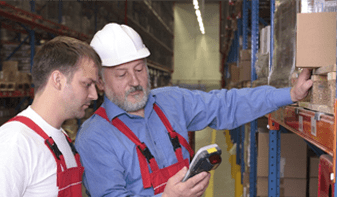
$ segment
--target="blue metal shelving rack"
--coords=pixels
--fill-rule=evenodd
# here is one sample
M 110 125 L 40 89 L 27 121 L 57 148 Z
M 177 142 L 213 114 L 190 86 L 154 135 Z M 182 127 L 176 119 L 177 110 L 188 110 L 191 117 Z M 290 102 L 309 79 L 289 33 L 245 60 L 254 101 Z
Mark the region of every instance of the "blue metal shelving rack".
M 242 48 L 244 50 L 248 49 L 248 34 L 251 33 L 251 81 L 253 82 L 257 78 L 255 70 L 255 64 L 257 59 L 256 54 L 258 49 L 259 31 L 258 23 L 262 21 L 259 17 L 259 0 L 247 1 L 249 0 L 243 0 L 242 19 L 241 24 L 237 26 L 243 28 L 238 32 L 242 32 L 243 39 Z M 268 197 L 275 197 L 280 196 L 280 160 L 281 151 L 280 147 L 281 141 L 281 130 L 286 129 L 273 120 L 275 118 L 269 118 L 268 128 L 269 126 L 269 155 L 268 178 Z M 250 170 L 249 179 L 250 187 L 249 192 L 250 196 L 256 196 L 257 190 L 256 191 L 257 171 L 257 153 L 255 137 L 257 129 L 257 120 L 251 122 L 250 141 Z M 244 161 L 243 157 L 244 143 L 244 126 L 232 130 L 231 133 L 233 135 L 232 139 L 237 145 L 237 164 L 241 166 L 241 172 L 243 175 L 244 169 Z M 270 0 L 270 48 L 269 69 L 271 70 L 273 61 L 274 37 L 274 24 L 275 0 Z M 322 154 L 322 150 L 312 146 L 311 144 L 307 142 L 310 147 L 318 154 Z M 249 29 L 248 16 L 250 9 L 251 13 L 251 29 Z M 334 182 L 334 191 L 337 191 L 337 182 Z M 337 131 L 337 118 L 335 115 L 335 126 Z M 334 158 L 335 166 L 337 163 L 337 158 L 334 154 Z M 336 141 L 335 148 L 337 147 L 337 135 L 336 135 L 335 143 Z M 337 180 L 337 173 L 334 174 L 334 179 Z M 336 93 L 336 98 L 335 103 L 337 103 L 337 90 Z M 337 114 L 337 107 L 335 110 L 335 114 Z M 337 197 L 337 192 L 333 195 Z M 337 153 L 337 150 L 334 150 L 335 154 Z
M 268 196 L 273 197 L 271 196 L 275 197 L 280 195 L 280 187 L 279 189 L 280 181 L 280 152 L 281 154 L 280 145 L 281 138 L 279 124 L 270 121 L 268 126 L 269 126 L 270 131 L 269 132 L 269 157 L 268 180 Z M 275 0 L 271 0 L 270 11 L 271 24 L 270 31 L 270 51 L 269 68 L 271 71 L 272 65 L 273 52 L 274 42 L 273 36 L 274 32 L 274 20 L 275 4 Z
M 251 11 L 251 40 L 252 38 L 251 45 L 251 80 L 252 82 L 257 79 L 256 72 L 255 73 L 256 54 L 258 50 L 258 45 L 259 25 L 258 27 L 259 19 L 259 0 L 254 0 L 253 2 L 252 0 Z M 251 129 L 250 140 L 250 147 L 251 151 L 250 160 L 250 170 L 251 168 L 250 177 L 250 195 L 252 196 L 256 196 L 256 191 L 257 169 L 257 155 L 256 140 L 255 136 L 257 129 L 257 120 L 253 120 L 250 125 Z

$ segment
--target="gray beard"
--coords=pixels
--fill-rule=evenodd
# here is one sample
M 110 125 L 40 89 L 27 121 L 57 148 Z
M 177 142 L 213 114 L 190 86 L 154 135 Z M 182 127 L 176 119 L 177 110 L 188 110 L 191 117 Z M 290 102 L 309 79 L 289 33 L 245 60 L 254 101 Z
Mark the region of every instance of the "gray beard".
M 114 93 L 113 92 L 112 98 L 108 98 L 119 107 L 127 112 L 134 112 L 144 108 L 147 102 L 149 94 L 150 94 L 151 85 L 149 81 L 148 85 L 148 87 L 145 91 L 144 88 L 141 86 L 137 86 L 133 87 L 125 93 L 125 97 L 123 98 L 121 98 Z M 144 96 L 141 98 L 138 97 L 140 96 L 136 96 L 136 99 L 139 100 L 138 102 L 134 103 L 127 101 L 127 97 L 130 93 L 140 90 L 143 92 Z

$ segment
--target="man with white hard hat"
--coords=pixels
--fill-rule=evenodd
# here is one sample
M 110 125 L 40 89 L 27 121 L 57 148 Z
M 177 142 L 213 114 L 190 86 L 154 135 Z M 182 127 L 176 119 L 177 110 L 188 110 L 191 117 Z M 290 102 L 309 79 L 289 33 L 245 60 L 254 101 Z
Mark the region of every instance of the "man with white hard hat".
M 110 23 L 101 30 L 97 32 L 91 42 L 91 46 L 96 50 L 102 60 L 102 77 L 105 94 L 103 103 L 93 116 L 82 125 L 78 133 L 75 145 L 81 156 L 82 163 L 85 168 L 83 180 L 87 190 L 91 196 L 161 196 L 165 197 L 186 196 L 201 196 L 207 187 L 210 177 L 209 173 L 203 172 L 183 182 L 182 181 L 189 165 L 189 159 L 193 152 L 188 143 L 188 131 L 196 131 L 209 127 L 219 130 L 235 128 L 273 111 L 282 106 L 290 104 L 304 98 L 312 84 L 309 70 L 303 70 L 296 85 L 292 88 L 284 88 L 278 89 L 268 86 L 252 88 L 225 90 L 214 90 L 207 93 L 202 91 L 193 91 L 176 87 L 165 87 L 151 90 L 146 59 L 150 54 L 138 33 L 128 26 Z

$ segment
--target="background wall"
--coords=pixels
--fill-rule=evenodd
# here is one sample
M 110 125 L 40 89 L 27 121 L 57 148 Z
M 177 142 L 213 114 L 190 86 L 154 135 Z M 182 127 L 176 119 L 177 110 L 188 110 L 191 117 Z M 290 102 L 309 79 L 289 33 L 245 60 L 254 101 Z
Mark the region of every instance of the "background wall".
M 219 40 L 219 3 L 206 3 L 203 17 L 203 21 L 206 33 L 204 35 L 200 32 L 198 23 L 192 3 L 175 3 L 174 10 L 174 71 L 172 75 L 172 80 L 173 84 L 200 84 L 205 85 L 207 90 L 220 88 L 220 83 L 221 75 L 219 71 L 220 63 Z
M 206 3 L 204 13 L 203 20 L 206 34 L 201 34 L 195 13 L 194 8 L 192 3 L 175 3 L 174 10 L 174 71 L 172 75 L 172 81 L 173 85 L 177 85 L 191 89 L 201 89 L 207 91 L 220 88 L 221 75 L 219 71 L 220 66 L 219 37 L 219 3 Z M 208 188 L 202 197 L 213 197 L 234 196 L 235 190 L 234 180 L 231 177 L 231 167 L 229 161 L 230 154 L 227 151 L 227 146 L 225 140 L 224 131 L 217 131 L 208 127 L 204 130 L 195 132 L 195 151 L 204 146 L 215 143 L 222 149 L 222 163 L 215 171 L 211 171 L 212 176 Z

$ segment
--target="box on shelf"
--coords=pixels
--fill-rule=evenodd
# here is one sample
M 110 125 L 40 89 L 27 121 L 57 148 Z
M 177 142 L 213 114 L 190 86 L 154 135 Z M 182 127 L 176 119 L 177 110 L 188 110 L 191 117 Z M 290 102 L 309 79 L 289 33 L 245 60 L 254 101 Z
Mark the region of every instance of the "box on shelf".
M 306 190 L 307 180 L 305 179 L 301 179 L 281 178 L 280 181 L 280 196 L 283 197 L 301 197 L 306 196 Z M 257 180 L 257 196 L 262 197 L 267 197 L 268 195 L 268 177 L 258 177 Z
M 2 64 L 2 71 L 5 72 L 13 72 L 18 71 L 18 62 L 16 61 L 3 61 Z
M 327 12 L 325 13 L 297 13 L 297 30 L 296 67 L 320 67 L 332 65 L 336 64 L 336 12 Z
M 281 149 L 280 172 L 280 178 L 306 178 L 307 167 L 307 144 L 300 137 L 295 134 L 289 133 L 281 133 Z M 258 138 L 258 146 L 257 169 L 257 177 L 268 177 L 269 157 L 269 133 L 259 133 Z
M 245 49 L 247 50 L 240 50 L 240 61 L 250 61 L 251 59 L 251 50 L 249 49 Z
M 311 99 L 311 103 L 313 104 L 326 105 L 333 108 L 335 99 L 336 85 L 336 76 L 335 72 L 330 72 L 332 73 L 328 73 L 328 75 L 312 75 L 311 80 L 312 78 L 313 83 L 312 90 Z
M 318 176 L 317 178 L 311 177 L 309 180 L 309 197 L 317 197 L 318 195 Z
M 309 176 L 312 178 L 318 178 L 319 161 L 319 158 L 317 157 L 310 157 L 310 169 Z
M 250 61 L 246 60 L 248 61 L 241 61 L 240 64 L 240 71 L 239 80 L 242 81 L 250 81 L 251 79 L 251 61 L 249 60 Z
M 240 69 L 237 65 L 236 63 L 231 63 L 233 64 L 229 64 L 230 74 L 230 78 L 232 83 L 234 83 L 239 82 L 240 70 Z

